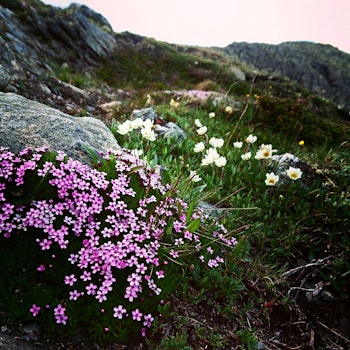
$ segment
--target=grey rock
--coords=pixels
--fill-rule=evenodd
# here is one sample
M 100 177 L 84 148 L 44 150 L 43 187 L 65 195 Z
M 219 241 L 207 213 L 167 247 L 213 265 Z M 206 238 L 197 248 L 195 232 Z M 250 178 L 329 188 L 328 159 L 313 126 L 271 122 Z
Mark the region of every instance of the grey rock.
M 95 118 L 89 117 L 73 117 L 58 110 L 28 99 L 12 93 L 0 93 L 0 147 L 8 147 L 13 152 L 18 152 L 27 147 L 33 148 L 46 146 L 50 151 L 64 151 L 68 156 L 81 161 L 86 164 L 90 164 L 90 157 L 86 147 L 96 152 L 120 149 L 120 147 L 113 135 L 104 123 Z
M 287 42 L 277 45 L 273 45 L 258 43 L 235 42 L 224 48 L 225 52 L 237 59 L 244 62 L 253 68 L 262 71 L 266 71 L 276 76 L 285 77 L 299 84 L 304 88 L 309 90 L 313 93 L 324 97 L 328 99 L 348 111 L 350 110 L 349 95 L 350 97 L 350 55 L 337 49 L 329 45 L 317 44 L 309 42 Z
M 187 135 L 184 130 L 179 127 L 176 123 L 172 122 L 167 122 L 164 126 L 160 125 L 156 125 L 155 127 L 155 131 L 158 135 L 162 135 L 164 137 L 174 138 L 178 140 L 179 141 L 183 140 L 187 138 Z
M 17 87 L 13 86 L 15 85 L 10 84 L 6 87 L 5 91 L 8 92 L 17 93 L 18 91 Z
M 155 124 L 155 133 L 159 136 L 174 138 L 178 141 L 182 141 L 182 140 L 186 139 L 187 135 L 184 130 L 179 127 L 176 123 L 172 122 L 167 123 L 159 117 L 152 107 L 148 107 L 140 110 L 134 110 L 129 118 L 133 119 L 140 118 L 143 120 L 151 119 Z
M 150 108 L 146 108 L 139 110 L 134 110 L 131 115 L 131 119 L 142 118 L 140 119 L 145 120 L 149 119 L 153 121 L 155 121 L 158 117 L 158 116 L 151 106 Z
M 0 65 L 0 90 L 3 90 L 9 85 L 11 78 L 10 74 Z
M 201 201 L 198 203 L 198 207 L 202 209 L 204 212 L 206 214 L 214 218 L 218 218 L 223 214 L 223 210 L 214 205 L 209 203 L 205 201 Z
M 72 17 L 73 23 L 75 23 L 74 29 L 78 30 L 80 40 L 83 40 L 91 50 L 99 56 L 104 55 L 112 51 L 116 43 L 114 38 L 112 35 L 93 24 L 84 14 L 85 13 L 84 9 L 89 9 L 88 15 L 94 12 L 85 6 L 75 6 L 77 10 L 73 12 Z M 83 9 L 83 11 L 79 10 Z
M 26 325 L 19 327 L 19 331 L 23 334 L 35 334 L 40 332 L 40 326 L 36 323 L 32 323 L 34 324 Z
M 3 68 L 10 76 L 16 76 L 15 83 L 29 80 L 27 75 L 44 78 L 53 73 L 43 61 L 54 62 L 56 57 L 73 65 L 78 65 L 82 70 L 89 71 L 97 62 L 98 58 L 110 54 L 117 44 L 110 25 L 104 17 L 83 5 L 74 4 L 65 10 L 51 8 L 45 12 L 39 12 L 32 7 L 28 8 L 26 16 L 20 19 L 15 13 L 4 7 L 0 6 L 0 61 Z
M 242 70 L 235 66 L 234 65 L 231 69 L 236 78 L 242 81 L 245 81 L 246 80 L 246 76 L 245 74 Z
M 274 155 L 269 159 L 271 164 L 274 168 L 275 173 L 280 177 L 279 181 L 276 186 L 283 186 L 291 182 L 291 181 L 285 172 L 290 168 L 288 167 L 299 168 L 302 170 L 306 163 L 302 162 L 298 157 L 290 153 L 285 153 L 283 154 L 278 155 Z M 305 174 L 303 174 L 303 177 L 305 177 Z
M 257 345 L 257 349 L 259 350 L 263 350 L 266 349 L 266 345 L 262 342 L 259 341 Z

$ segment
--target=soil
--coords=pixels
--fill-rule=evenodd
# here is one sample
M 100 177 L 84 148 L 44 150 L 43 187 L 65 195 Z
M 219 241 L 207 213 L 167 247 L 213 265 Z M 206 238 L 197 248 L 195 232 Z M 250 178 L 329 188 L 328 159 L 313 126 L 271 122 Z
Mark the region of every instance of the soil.
M 162 339 L 174 335 L 180 331 L 186 333 L 188 341 L 192 349 L 214 349 L 223 350 L 242 349 L 242 336 L 240 330 L 249 329 L 259 341 L 258 346 L 251 349 L 264 350 L 284 349 L 289 350 L 309 349 L 314 350 L 350 350 L 350 303 L 338 300 L 325 287 L 318 295 L 310 296 L 307 291 L 295 289 L 297 293 L 289 295 L 296 301 L 286 304 L 276 299 L 268 299 L 272 297 L 261 282 L 245 281 L 246 292 L 242 292 L 242 305 L 247 305 L 249 297 L 254 301 L 261 299 L 269 300 L 260 305 L 254 304 L 250 310 L 245 313 L 245 319 L 224 317 L 216 312 L 216 304 L 205 301 L 194 304 L 185 299 L 174 298 L 171 307 L 174 316 L 164 320 L 156 333 L 150 335 L 151 344 L 159 344 Z M 128 347 L 116 344 L 103 348 L 80 339 L 79 341 L 68 340 L 58 341 L 46 339 L 43 331 L 35 324 L 8 328 L 1 323 L 0 342 L 0 349 L 7 350 L 137 350 L 153 350 L 143 342 Z M 221 345 L 213 346 L 209 340 L 211 335 L 220 334 Z M 281 289 L 281 301 L 285 296 L 286 290 Z M 312 290 L 311 285 L 304 289 Z M 232 314 L 239 314 L 235 309 Z M 199 327 L 203 333 L 197 332 Z M 252 298 L 252 293 L 257 295 Z

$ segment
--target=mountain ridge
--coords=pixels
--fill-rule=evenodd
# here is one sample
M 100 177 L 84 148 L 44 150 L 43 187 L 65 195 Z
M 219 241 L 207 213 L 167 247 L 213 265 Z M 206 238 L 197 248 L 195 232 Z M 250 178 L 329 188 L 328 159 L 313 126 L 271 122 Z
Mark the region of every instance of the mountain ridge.
M 350 95 L 350 55 L 330 45 L 312 43 L 301 41 L 299 42 L 286 42 L 276 45 L 257 43 L 233 43 L 222 49 L 228 54 L 251 65 L 257 69 L 261 69 L 265 70 L 269 73 L 276 73 L 298 83 L 313 93 L 318 94 L 327 98 L 338 104 L 340 108 L 350 109 L 349 99 Z
M 211 47 L 207 48 L 170 44 L 127 32 L 115 33 L 107 19 L 84 5 L 72 4 L 66 10 L 46 5 L 38 0 L 29 0 L 25 2 L 17 0 L 0 0 L 0 41 L 2 48 L 0 55 L 0 90 L 19 93 L 68 112 L 64 103 L 70 103 L 73 95 L 77 101 L 85 93 L 78 88 L 86 88 L 93 84 L 119 90 L 146 90 L 198 88 L 211 88 L 227 92 L 233 86 L 238 93 L 249 93 L 250 80 L 268 81 L 281 83 L 296 91 L 314 94 L 333 103 L 343 117 L 348 120 L 350 108 L 350 55 L 328 45 L 299 42 L 288 42 L 276 45 L 253 43 L 233 43 L 223 48 Z M 86 105 L 91 108 L 91 104 L 87 98 Z M 258 79 L 253 78 L 258 73 Z

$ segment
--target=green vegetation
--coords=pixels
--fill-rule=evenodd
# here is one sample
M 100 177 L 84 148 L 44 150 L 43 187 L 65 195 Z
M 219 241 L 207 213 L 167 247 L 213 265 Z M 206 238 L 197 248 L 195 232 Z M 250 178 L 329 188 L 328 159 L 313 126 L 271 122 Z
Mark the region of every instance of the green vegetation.
M 53 61 L 47 62 L 53 70 L 56 77 L 64 82 L 75 86 L 79 88 L 89 88 L 95 86 L 96 83 L 92 80 L 90 75 L 88 73 L 84 73 L 77 71 L 73 71 L 72 67 L 70 67 L 65 61 L 60 64 Z
M 175 104 L 168 101 L 154 107 L 165 121 L 174 121 L 187 132 L 188 138 L 182 141 L 160 138 L 152 142 L 142 139 L 136 129 L 122 136 L 118 131 L 122 124 L 115 124 L 112 128 L 119 142 L 123 147 L 140 150 L 149 163 L 164 167 L 173 180 L 188 178 L 194 170 L 201 179 L 197 184 L 202 199 L 216 206 L 222 221 L 240 240 L 239 248 L 225 253 L 225 267 L 208 272 L 201 270 L 201 266 L 193 263 L 182 270 L 186 279 L 173 295 L 159 324 L 153 339 L 149 341 L 152 346 L 156 346 L 157 334 L 168 327 L 167 319 L 175 333 L 162 341 L 160 348 L 174 348 L 173 342 L 179 341 L 179 349 L 186 345 L 194 348 L 204 340 L 214 348 L 223 348 L 230 343 L 228 335 L 212 326 L 233 318 L 244 327 L 234 333 L 243 348 L 253 348 L 257 341 L 254 328 L 247 324 L 246 317 L 253 310 L 268 324 L 272 321 L 274 309 L 285 312 L 292 301 L 289 296 L 287 279 L 281 277 L 285 271 L 298 266 L 300 261 L 308 262 L 323 261 L 308 279 L 308 283 L 322 283 L 345 304 L 349 303 L 348 295 L 349 287 L 348 277 L 350 270 L 349 220 L 350 186 L 349 140 L 344 133 L 339 134 L 337 139 L 324 139 L 323 143 L 314 139 L 315 135 L 310 125 L 308 136 L 306 123 L 299 128 L 297 122 L 305 123 L 303 116 L 307 107 L 303 101 L 274 97 L 270 95 L 248 97 L 245 110 L 237 110 L 230 114 L 225 112 L 225 106 L 218 105 L 209 98 L 193 108 L 190 99 L 184 98 Z M 266 173 L 279 170 L 277 164 L 267 159 L 254 159 L 259 144 L 271 144 L 278 149 L 278 154 L 292 153 L 302 161 L 297 163 L 303 174 L 301 179 L 295 181 L 288 179 L 274 186 L 266 186 L 264 181 Z M 202 153 L 195 153 L 194 148 L 197 143 L 204 142 L 205 148 L 209 148 L 210 137 L 223 138 L 225 142 L 218 152 L 228 160 L 224 168 L 211 165 L 201 166 Z M 213 313 L 214 322 L 200 322 L 200 311 Z M 180 180 L 178 190 L 185 199 L 189 189 L 187 183 Z M 195 119 L 208 129 L 204 135 L 198 135 Z M 245 138 L 254 132 L 258 140 L 253 144 L 245 142 Z M 185 299 L 184 303 L 192 313 L 179 309 L 175 303 Z M 286 124 L 276 118 L 279 124 L 274 123 L 274 110 L 286 119 Z M 247 151 L 252 152 L 251 159 L 245 161 L 240 157 Z M 233 147 L 232 141 L 243 141 L 243 149 Z M 280 127 L 291 122 L 297 125 L 295 129 Z M 270 104 L 271 118 L 264 104 L 267 100 Z M 271 299 L 275 307 L 264 309 Z M 196 340 L 185 339 L 185 331 Z M 215 117 L 210 118 L 209 113 L 215 113 Z
M 169 44 L 158 42 L 154 40 L 135 36 L 129 33 L 122 33 L 117 36 L 119 46 L 118 50 L 115 50 L 114 54 L 103 60 L 102 65 L 96 72 L 98 78 L 102 81 L 107 82 L 110 86 L 129 89 L 143 89 L 158 90 L 174 88 L 189 88 L 197 83 L 207 79 L 212 79 L 223 86 L 227 86 L 231 82 L 230 77 L 230 73 L 227 65 L 219 65 L 213 60 L 204 58 L 198 59 L 194 56 L 189 54 L 178 52 L 175 47 Z
M 151 349 L 256 349 L 258 343 L 275 339 L 269 330 L 280 329 L 282 343 L 291 348 L 307 348 L 310 344 L 306 311 L 313 306 L 312 318 L 322 317 L 339 303 L 345 308 L 349 306 L 350 244 L 350 160 L 349 122 L 333 104 L 282 78 L 269 78 L 261 72 L 253 72 L 215 50 L 182 48 L 124 33 L 118 35 L 118 47 L 111 56 L 101 59 L 88 75 L 57 60 L 49 64 L 59 79 L 82 88 L 95 88 L 107 82 L 109 89 L 124 89 L 132 97 L 119 103 L 113 112 L 111 130 L 128 155 L 94 156 L 94 169 L 81 168 L 61 155 L 56 156 L 42 151 L 24 153 L 19 160 L 13 155 L 1 153 L 0 184 L 0 227 L 1 237 L 0 306 L 6 313 L 6 320 L 14 324 L 38 321 L 49 335 L 63 340 L 80 332 L 90 341 L 104 345 L 119 342 L 130 346 L 138 342 Z M 149 273 L 134 297 L 125 298 L 127 285 L 139 287 L 139 275 L 131 276 L 137 261 L 142 259 L 135 243 L 125 244 L 129 232 L 135 242 L 141 240 L 150 255 L 156 251 L 159 256 L 145 257 Z M 141 208 L 136 226 L 127 227 L 125 235 L 109 237 L 110 223 L 123 214 L 128 220 L 122 223 L 130 226 L 131 214 Z M 132 110 L 151 104 L 160 119 L 153 123 L 128 121 Z M 156 136 L 155 132 L 157 123 L 175 122 L 188 135 L 184 138 Z M 107 251 L 95 249 L 92 254 L 95 272 L 80 275 L 84 249 L 97 247 L 100 239 Z M 115 258 L 104 260 L 111 240 L 128 257 L 128 266 L 122 258 L 115 264 Z M 118 270 L 109 281 L 98 269 L 108 269 L 111 261 Z M 247 80 L 238 80 L 232 73 L 232 66 L 238 66 L 245 71 Z M 152 237 L 139 238 L 145 228 L 161 230 Z M 53 232 L 61 232 L 70 242 L 54 241 Z M 334 298 L 328 303 L 317 298 L 323 290 Z M 135 191 L 130 194 L 113 187 L 113 181 Z M 122 198 L 121 207 L 107 205 L 110 198 Z M 92 295 L 94 287 L 100 286 L 101 301 Z M 19 7 L 19 2 L 0 1 L 7 6 Z M 191 244 L 189 237 L 198 237 L 201 246 Z M 282 163 L 273 157 L 290 153 Z M 305 289 L 315 298 L 315 304 L 308 300 Z M 237 238 L 235 246 L 224 241 Z M 104 290 L 110 291 L 114 291 L 104 300 Z M 347 336 L 345 327 L 336 331 Z M 139 201 L 146 198 L 146 210 Z M 153 277 L 158 286 L 147 282 Z M 150 185 L 155 177 L 156 189 Z M 3 171 L 6 166 L 11 176 Z

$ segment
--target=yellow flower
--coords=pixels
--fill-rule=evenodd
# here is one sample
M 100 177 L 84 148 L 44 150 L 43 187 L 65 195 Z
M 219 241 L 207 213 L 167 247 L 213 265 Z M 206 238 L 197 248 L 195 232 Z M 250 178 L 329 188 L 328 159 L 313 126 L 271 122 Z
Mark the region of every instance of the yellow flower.
M 304 140 L 300 140 L 302 141 L 299 141 L 299 145 L 302 146 L 304 145 Z
M 293 180 L 297 180 L 297 179 L 301 178 L 302 172 L 299 168 L 297 168 L 289 167 L 289 168 L 286 173 L 287 173 L 288 177 Z

